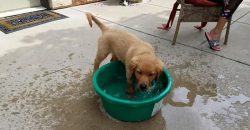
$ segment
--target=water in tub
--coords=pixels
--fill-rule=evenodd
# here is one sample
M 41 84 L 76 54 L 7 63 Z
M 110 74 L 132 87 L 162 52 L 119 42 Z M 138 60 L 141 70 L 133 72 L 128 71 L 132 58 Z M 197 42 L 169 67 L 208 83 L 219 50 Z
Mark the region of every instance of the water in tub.
M 151 84 L 153 85 L 148 88 L 150 89 L 145 90 L 141 90 L 137 87 L 136 83 L 134 83 L 135 89 L 135 94 L 133 98 L 130 97 L 126 92 L 127 85 L 126 81 L 127 80 L 122 77 L 115 77 L 117 78 L 113 79 L 112 83 L 107 85 L 103 87 L 104 92 L 114 97 L 122 99 L 137 100 L 142 100 L 150 98 L 160 94 L 164 89 L 162 86 L 165 86 L 161 84 L 163 83 L 158 81 L 157 82 L 155 81 Z

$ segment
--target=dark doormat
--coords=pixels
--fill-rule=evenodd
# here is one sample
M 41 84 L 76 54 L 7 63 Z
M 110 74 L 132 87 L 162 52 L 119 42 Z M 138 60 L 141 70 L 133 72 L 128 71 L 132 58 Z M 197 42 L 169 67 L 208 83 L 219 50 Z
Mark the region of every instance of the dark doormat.
M 17 15 L 0 18 L 0 30 L 6 34 L 21 30 L 27 28 L 32 27 L 49 22 L 66 18 L 68 17 L 61 14 L 51 11 L 45 10 L 41 10 L 43 11 L 38 11 L 21 14 Z

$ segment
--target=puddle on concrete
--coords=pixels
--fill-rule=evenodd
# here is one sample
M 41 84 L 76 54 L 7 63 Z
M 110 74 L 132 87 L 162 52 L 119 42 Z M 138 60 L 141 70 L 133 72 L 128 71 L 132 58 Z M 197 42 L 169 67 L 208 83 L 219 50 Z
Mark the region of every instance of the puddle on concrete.
M 216 87 L 214 83 L 209 84 L 205 84 L 208 86 L 200 87 L 189 81 L 185 81 L 183 78 L 183 80 L 179 80 L 175 78 L 173 78 L 174 80 L 174 86 L 171 92 L 167 97 L 166 102 L 171 105 L 177 107 L 193 106 L 193 105 L 195 101 L 196 96 L 198 95 L 206 97 L 214 97 L 217 95 L 216 92 Z
M 220 94 L 217 89 L 221 86 L 217 86 L 217 80 L 222 80 L 225 78 L 223 75 L 213 76 L 214 80 L 203 81 L 202 83 L 197 81 L 186 72 L 191 70 L 185 70 L 185 68 L 192 68 L 192 65 L 187 63 L 170 68 L 170 72 L 173 78 L 174 82 L 173 88 L 171 92 L 165 100 L 166 105 L 162 108 L 162 115 L 166 121 L 167 129 L 201 129 L 205 130 L 210 129 L 249 129 L 249 116 L 248 116 L 250 108 L 245 104 L 250 103 L 250 98 L 242 94 L 229 96 L 225 96 Z M 180 123 L 180 125 L 176 125 L 176 122 Z M 177 73 L 173 71 L 181 71 Z
M 166 103 L 161 112 L 149 120 L 138 123 L 132 123 L 120 122 L 109 118 L 101 108 L 100 110 L 100 100 L 93 90 L 91 81 L 92 73 L 90 70 L 84 77 L 82 74 L 82 70 L 67 68 L 59 72 L 50 74 L 44 77 L 32 76 L 37 79 L 27 90 L 22 93 L 12 92 L 16 95 L 10 95 L 10 101 L 0 106 L 0 110 L 4 110 L 5 112 L 3 117 L 7 119 L 6 122 L 10 119 L 14 119 L 14 125 L 21 129 L 43 129 L 66 130 L 92 129 L 95 130 L 117 129 L 150 130 L 157 129 L 155 130 L 190 129 L 194 130 L 197 129 L 229 129 L 246 129 L 249 123 L 249 108 L 245 107 L 249 105 L 249 97 L 243 94 L 237 95 L 225 96 L 218 93 L 217 80 L 225 80 L 228 75 L 216 75 L 210 74 L 210 80 L 206 81 L 202 84 L 191 76 L 189 72 L 193 67 L 191 63 L 185 63 L 187 64 L 176 66 L 180 68 L 169 68 L 174 80 L 174 87 L 173 89 L 166 99 Z M 173 72 L 177 70 L 177 74 Z

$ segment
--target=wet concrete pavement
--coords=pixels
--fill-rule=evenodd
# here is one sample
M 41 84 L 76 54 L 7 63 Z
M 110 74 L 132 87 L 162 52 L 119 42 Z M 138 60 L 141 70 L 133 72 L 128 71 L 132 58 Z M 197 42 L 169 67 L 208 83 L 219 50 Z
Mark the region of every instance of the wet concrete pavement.
M 248 43 L 249 38 L 248 31 L 250 28 L 249 20 L 250 8 L 249 1 L 244 1 L 234 16 L 228 46 L 224 46 L 222 52 L 214 52 L 209 49 L 204 36 L 204 32 L 212 28 L 214 23 L 209 24 L 204 31 L 196 31 L 192 26 L 199 23 L 182 23 L 176 46 L 172 46 L 171 42 L 174 32 L 176 20 L 171 30 L 167 31 L 158 30 L 156 27 L 165 22 L 169 15 L 173 1 L 167 0 L 155 0 L 147 3 L 135 4 L 134 6 L 124 7 L 118 5 L 118 1 L 111 0 L 103 2 L 57 10 L 55 11 L 69 16 L 69 18 L 45 24 L 6 35 L 0 32 L 0 130 L 18 130 L 23 129 L 42 130 L 86 130 L 90 129 L 95 130 L 118 130 L 122 129 L 141 130 L 215 130 L 219 129 L 226 130 L 246 130 L 250 129 L 250 119 L 249 115 L 250 111 L 250 47 Z M 96 26 L 90 28 L 84 15 L 85 11 L 91 12 L 99 17 L 103 22 L 109 26 L 126 30 L 151 43 L 155 48 L 157 53 L 168 66 L 174 81 L 173 91 L 166 97 L 162 111 L 150 120 L 138 123 L 129 123 L 116 120 L 108 116 L 102 109 L 99 97 L 94 92 L 91 85 L 91 78 L 94 58 L 96 51 L 96 44 L 100 31 Z

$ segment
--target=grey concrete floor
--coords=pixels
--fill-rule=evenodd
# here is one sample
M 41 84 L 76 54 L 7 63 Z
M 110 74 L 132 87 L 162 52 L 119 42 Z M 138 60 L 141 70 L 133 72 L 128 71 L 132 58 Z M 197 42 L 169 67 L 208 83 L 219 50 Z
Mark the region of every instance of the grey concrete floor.
M 190 130 L 246 130 L 250 129 L 250 49 L 249 41 L 250 20 L 250 0 L 245 0 L 234 14 L 230 34 L 228 46 L 223 46 L 223 50 L 219 52 L 214 52 L 210 50 L 204 36 L 204 32 L 210 30 L 215 24 L 211 23 L 202 31 L 195 30 L 192 26 L 199 23 L 182 23 L 176 45 L 172 47 L 171 42 L 176 24 L 176 20 L 173 26 L 169 31 L 158 30 L 157 27 L 166 22 L 170 13 L 172 5 L 175 1 L 167 0 L 153 0 L 149 2 L 137 4 L 127 7 L 119 6 L 117 0 L 110 0 L 81 6 L 72 7 L 55 11 L 68 16 L 69 18 L 48 23 L 9 34 L 0 33 L 0 130 L 30 130 L 108 130 L 113 129 L 118 130 L 122 129 L 141 130 Z M 98 37 L 101 35 L 100 31 L 96 26 L 90 28 L 85 17 L 84 12 L 90 12 L 94 14 L 104 22 L 107 26 L 124 29 L 151 43 L 155 48 L 157 53 L 168 66 L 174 81 L 173 89 L 170 94 L 166 97 L 162 111 L 150 120 L 138 123 L 131 123 L 123 122 L 110 118 L 103 110 L 101 106 L 99 97 L 94 93 L 91 84 L 91 78 L 94 58 L 96 51 Z

